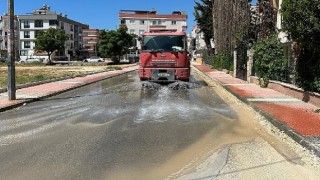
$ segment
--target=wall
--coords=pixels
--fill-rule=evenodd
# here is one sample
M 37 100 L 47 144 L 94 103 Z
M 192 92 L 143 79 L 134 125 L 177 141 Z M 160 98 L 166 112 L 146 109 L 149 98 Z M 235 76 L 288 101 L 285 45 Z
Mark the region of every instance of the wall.
M 320 106 L 320 94 L 318 93 L 308 92 L 291 84 L 275 81 L 270 81 L 268 88 L 275 90 L 286 95 L 290 96 L 317 106 Z M 259 84 L 258 78 L 254 76 L 251 76 L 250 79 L 250 83 Z

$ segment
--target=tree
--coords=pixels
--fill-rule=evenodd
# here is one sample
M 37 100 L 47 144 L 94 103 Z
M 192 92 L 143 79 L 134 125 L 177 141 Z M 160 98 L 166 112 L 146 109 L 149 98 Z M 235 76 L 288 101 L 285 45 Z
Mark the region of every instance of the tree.
M 234 1 L 226 0 L 212 0 L 213 8 L 213 19 L 214 25 L 215 43 L 216 53 L 229 56 L 232 56 L 234 48 L 243 42 L 247 42 L 248 34 L 248 30 L 250 23 L 250 9 L 249 2 L 252 0 L 238 0 Z
M 125 54 L 128 50 L 129 47 L 131 46 L 132 40 L 135 36 L 127 33 L 127 27 L 123 26 L 116 30 L 101 30 L 100 32 L 100 36 L 101 38 L 99 44 L 99 53 L 104 57 L 111 57 L 112 60 L 117 63 L 120 61 L 120 57 Z
M 48 63 L 51 64 L 51 54 L 55 51 L 64 51 L 65 47 L 65 42 L 69 37 L 70 36 L 66 35 L 64 30 L 49 28 L 49 29 L 44 31 L 40 31 L 35 41 L 35 50 L 39 50 L 46 51 L 48 55 Z
M 283 30 L 287 31 L 288 35 L 293 41 L 297 42 L 297 47 L 294 48 L 297 55 L 298 53 L 297 66 L 297 84 L 306 90 L 315 91 L 320 92 L 320 26 L 320 13 L 319 9 L 320 5 L 320 1 L 301 0 L 297 1 L 289 0 L 283 0 L 282 4 L 283 26 Z
M 206 44 L 208 50 L 210 50 L 212 49 L 210 41 L 214 37 L 213 20 L 212 12 L 213 8 L 211 0 L 201 0 L 201 3 L 197 2 L 195 2 L 194 11 L 195 21 L 196 19 L 197 24 L 203 33 L 204 35 L 204 40 Z
M 259 0 L 257 1 L 259 16 L 260 22 L 258 31 L 258 39 L 265 39 L 276 32 L 276 16 L 277 12 L 275 8 L 272 5 L 270 1 L 271 0 Z
M 320 5 L 320 1 L 301 0 L 297 1 L 289 0 L 283 0 L 282 5 L 282 10 L 281 8 L 283 19 L 283 27 L 288 33 L 292 39 L 301 43 L 316 45 L 319 44 L 320 36 L 320 11 L 319 9 Z

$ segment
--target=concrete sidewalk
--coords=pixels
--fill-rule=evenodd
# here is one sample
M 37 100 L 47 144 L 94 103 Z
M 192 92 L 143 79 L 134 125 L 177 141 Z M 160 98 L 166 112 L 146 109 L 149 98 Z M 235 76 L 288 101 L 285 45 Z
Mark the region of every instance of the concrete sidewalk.
M 194 67 L 209 77 L 209 78 L 218 83 L 224 88 L 242 101 L 253 107 L 258 112 L 265 117 L 274 125 L 304 147 L 316 153 L 320 158 L 320 113 L 315 112 L 319 107 L 313 105 L 283 94 L 277 91 L 267 88 L 260 88 L 260 86 L 235 78 L 230 75 L 223 72 L 212 69 L 208 66 L 204 65 L 198 65 L 194 64 Z
M 0 94 L 0 112 L 20 106 L 26 103 L 29 103 L 38 99 L 39 99 L 51 96 L 70 90 L 89 84 L 126 73 L 136 70 L 138 67 L 137 65 L 132 67 L 124 68 L 123 70 L 103 72 L 95 74 L 84 76 L 86 77 L 79 77 L 63 80 L 47 83 L 42 84 L 28 87 L 19 89 L 16 92 L 17 100 L 9 101 L 7 92 Z

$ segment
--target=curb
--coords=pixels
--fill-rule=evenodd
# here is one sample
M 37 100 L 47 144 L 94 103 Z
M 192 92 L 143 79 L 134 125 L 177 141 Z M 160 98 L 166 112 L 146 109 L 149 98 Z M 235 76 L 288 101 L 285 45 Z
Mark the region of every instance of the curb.
M 108 72 L 111 70 L 104 70 L 102 71 L 90 72 L 86 74 L 81 75 L 83 76 L 78 75 L 80 76 L 73 76 L 73 77 L 71 76 L 58 78 L 52 79 L 50 79 L 42 81 L 33 82 L 25 84 L 21 84 L 16 86 L 16 89 L 20 89 L 29 87 L 43 84 L 48 83 L 60 81 L 73 78 L 80 77 L 84 77 L 90 75 L 106 72 Z M 2 93 L 7 92 L 7 88 L 0 88 L 0 93 Z M 135 66 L 135 64 L 132 65 L 127 67 L 124 68 L 129 68 Z M 119 71 L 121 71 L 120 69 Z
M 108 79 L 116 77 L 136 71 L 136 69 L 132 70 L 128 70 L 128 71 L 119 70 L 115 72 L 121 71 L 123 71 L 118 74 L 117 74 L 94 81 L 77 85 L 77 86 L 61 90 L 57 91 L 47 95 L 41 96 L 40 96 L 36 98 L 25 99 L 18 103 L 0 108 L 0 112 L 2 112 L 16 108 L 21 106 L 25 104 L 26 103 L 31 103 L 37 101 L 63 93 L 69 91 L 86 86 L 94 83 L 102 81 Z M 47 82 L 38 82 L 38 84 L 36 82 L 36 85 L 40 85 L 43 84 L 51 82 L 55 82 L 63 80 L 70 79 L 70 77 L 68 78 L 64 78 L 57 80 L 57 79 Z M 90 73 L 82 77 L 84 77 L 91 75 L 105 72 L 109 72 L 107 71 L 102 71 L 104 72 Z M 23 87 L 20 88 L 23 88 L 30 87 L 35 85 L 31 84 L 31 85 Z M 75 78 L 77 77 L 73 77 L 71 78 Z M 133 66 L 128 67 L 129 68 Z
M 290 128 L 288 126 L 264 111 L 259 108 L 252 103 L 247 100 L 247 99 L 232 91 L 226 86 L 223 85 L 214 79 L 213 79 L 205 73 L 196 68 L 193 64 L 191 68 L 195 70 L 199 73 L 207 77 L 211 80 L 234 96 L 242 102 L 250 106 L 254 109 L 254 111 L 258 113 L 262 116 L 266 118 L 271 124 L 287 135 L 300 145 L 313 152 L 316 156 L 320 157 L 320 149 L 312 143 L 305 137 L 299 134 Z

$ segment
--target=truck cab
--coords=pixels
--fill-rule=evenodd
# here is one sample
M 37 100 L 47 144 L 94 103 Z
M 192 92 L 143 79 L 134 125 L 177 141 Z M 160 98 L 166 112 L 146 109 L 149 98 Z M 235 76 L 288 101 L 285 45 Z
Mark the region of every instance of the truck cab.
M 145 32 L 142 36 L 140 40 L 141 44 L 140 57 L 139 61 L 140 65 L 138 72 L 140 79 L 144 80 L 160 82 L 173 82 L 179 80 L 185 81 L 189 81 L 190 73 L 190 64 L 188 56 L 187 45 L 187 40 L 185 32 L 170 31 L 153 31 L 151 32 Z

